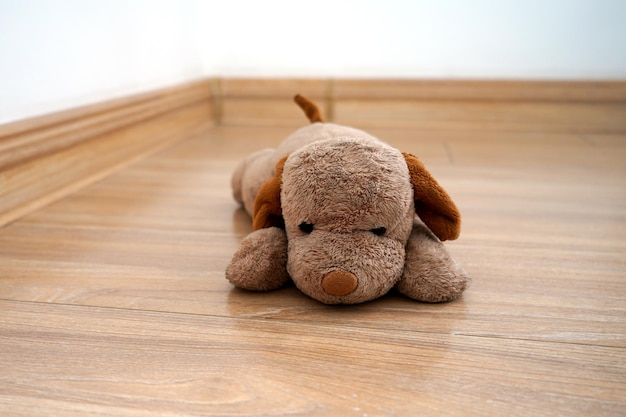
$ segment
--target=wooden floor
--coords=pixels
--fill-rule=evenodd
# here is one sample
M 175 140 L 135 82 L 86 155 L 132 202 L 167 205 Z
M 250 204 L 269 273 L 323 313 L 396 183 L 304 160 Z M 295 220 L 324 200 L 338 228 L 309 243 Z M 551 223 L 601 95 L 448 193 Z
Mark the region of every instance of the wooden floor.
M 402 150 L 419 155 L 452 196 L 465 216 L 461 238 L 447 246 L 473 278 L 473 286 L 456 302 L 432 305 L 419 303 L 395 294 L 358 306 L 326 306 L 311 300 L 292 287 L 261 295 L 235 290 L 224 278 L 224 270 L 241 239 L 251 231 L 250 220 L 231 199 L 228 179 L 237 161 L 251 151 L 279 143 L 291 127 L 217 127 L 171 147 L 0 230 L 0 416 L 362 416 L 626 416 L 626 135 L 480 130 L 434 131 L 382 128 L 368 130 Z

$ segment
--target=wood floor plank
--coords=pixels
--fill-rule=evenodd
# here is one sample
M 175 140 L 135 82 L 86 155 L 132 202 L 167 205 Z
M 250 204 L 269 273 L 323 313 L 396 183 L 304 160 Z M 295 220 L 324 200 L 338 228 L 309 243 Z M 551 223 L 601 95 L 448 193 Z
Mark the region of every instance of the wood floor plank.
M 278 144 L 291 127 L 215 127 L 204 135 L 189 139 L 0 229 L 0 415 L 139 415 L 405 415 L 462 416 L 509 415 L 616 416 L 626 413 L 626 139 L 623 134 L 521 131 L 439 130 L 374 128 L 370 131 L 398 148 L 418 155 L 456 201 L 464 217 L 461 238 L 446 245 L 473 278 L 473 284 L 460 300 L 445 304 L 421 304 L 393 292 L 378 300 L 358 306 L 325 306 L 305 296 L 292 286 L 264 294 L 235 290 L 224 278 L 225 268 L 242 238 L 251 231 L 250 218 L 234 203 L 229 188 L 230 174 L 243 155 Z
M 495 137 L 486 137 L 479 146 L 455 148 L 454 161 L 440 157 L 446 141 L 458 145 L 474 140 L 454 134 L 423 138 L 411 131 L 386 132 L 396 146 L 424 149 L 421 143 L 430 143 L 424 159 L 454 197 L 465 215 L 462 239 L 447 245 L 474 278 L 473 287 L 460 302 L 441 306 L 421 305 L 395 295 L 342 314 L 347 323 L 356 326 L 411 328 L 508 338 L 561 341 L 626 347 L 626 330 L 622 318 L 626 314 L 624 266 L 626 212 L 620 209 L 626 199 L 620 191 L 621 177 L 611 177 L 615 165 L 605 164 L 591 174 L 579 164 L 567 177 L 532 157 L 533 149 L 570 147 L 589 156 L 589 145 L 572 137 L 543 135 L 543 141 L 515 135 L 501 139 L 511 142 L 491 150 L 502 166 L 471 159 L 472 153 L 483 154 Z M 8 277 L 18 270 L 20 275 L 2 281 L 3 298 L 241 317 L 260 317 L 298 321 L 334 320 L 319 313 L 329 308 L 308 300 L 292 288 L 270 294 L 250 294 L 232 290 L 222 274 L 241 238 L 251 231 L 249 217 L 236 208 L 227 185 L 239 151 L 232 143 L 232 133 L 227 131 L 188 141 L 29 217 L 0 233 L 0 274 Z M 254 149 L 274 144 L 281 131 L 256 129 L 259 139 L 249 145 Z M 526 143 L 525 160 L 504 165 L 498 157 L 512 149 L 523 148 Z M 252 131 L 241 128 L 234 133 L 243 138 Z M 568 164 L 556 154 L 550 158 L 563 165 Z M 619 152 L 611 152 L 607 158 L 619 159 Z
M 507 415 L 620 415 L 624 411 L 622 394 L 626 388 L 626 360 L 624 349 L 498 339 L 403 330 L 389 332 L 379 329 L 346 327 L 339 321 L 328 324 L 289 323 L 272 320 L 244 319 L 4 301 L 0 303 L 3 331 L 0 341 L 2 369 L 0 411 L 18 412 L 13 415 L 34 415 L 44 410 L 48 415 L 97 414 L 104 415 L 148 415 L 156 410 L 162 415 L 246 415 L 252 410 L 257 415 L 461 415 L 470 416 Z

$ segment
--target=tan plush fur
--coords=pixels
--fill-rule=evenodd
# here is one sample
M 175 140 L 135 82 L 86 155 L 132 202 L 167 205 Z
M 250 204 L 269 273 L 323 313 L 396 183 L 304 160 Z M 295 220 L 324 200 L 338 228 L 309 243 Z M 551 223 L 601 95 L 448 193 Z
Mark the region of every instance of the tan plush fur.
M 470 279 L 451 257 L 440 240 L 457 238 L 460 228 L 460 214 L 451 199 L 414 155 L 404 154 L 363 131 L 330 123 L 324 123 L 316 106 L 303 96 L 296 96 L 296 102 L 304 109 L 312 124 L 296 131 L 274 150 L 259 151 L 242 161 L 233 175 L 233 194 L 253 218 L 254 232 L 245 238 L 226 271 L 226 277 L 237 287 L 252 290 L 268 290 L 278 288 L 291 278 L 300 290 L 316 300 L 330 304 L 353 304 L 375 299 L 394 287 L 411 298 L 427 302 L 442 302 L 457 298 L 468 285 Z

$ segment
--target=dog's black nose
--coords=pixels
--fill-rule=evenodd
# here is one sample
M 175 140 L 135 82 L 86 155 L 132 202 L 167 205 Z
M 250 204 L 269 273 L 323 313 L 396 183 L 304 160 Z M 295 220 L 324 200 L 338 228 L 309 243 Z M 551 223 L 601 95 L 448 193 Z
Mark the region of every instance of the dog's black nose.
M 345 296 L 353 292 L 358 287 L 358 280 L 355 274 L 342 270 L 336 270 L 325 275 L 322 280 L 322 288 L 327 294 L 335 296 Z

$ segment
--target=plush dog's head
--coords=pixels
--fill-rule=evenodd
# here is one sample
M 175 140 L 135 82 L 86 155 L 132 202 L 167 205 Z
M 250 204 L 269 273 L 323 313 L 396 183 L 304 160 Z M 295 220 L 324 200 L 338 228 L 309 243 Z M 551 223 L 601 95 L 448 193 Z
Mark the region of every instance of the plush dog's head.
M 458 212 L 446 194 L 414 156 L 402 153 L 386 144 L 366 138 L 339 137 L 315 142 L 304 147 L 284 158 L 277 164 L 276 175 L 262 186 L 257 197 L 253 222 L 255 230 L 272 227 L 285 228 L 288 245 L 286 267 L 289 275 L 300 290 L 315 299 L 328 304 L 343 303 L 349 304 L 362 302 L 376 298 L 386 293 L 400 280 L 405 266 L 405 248 L 411 232 L 416 211 L 424 221 L 442 240 L 457 237 L 459 229 Z
M 387 292 L 400 278 L 404 265 L 404 247 L 412 226 L 413 213 L 412 190 L 407 166 L 401 153 L 388 146 L 357 139 L 338 138 L 314 143 L 291 155 L 285 162 L 281 194 L 282 209 L 289 246 L 288 257 L 288 272 L 300 290 L 312 297 L 326 303 L 354 303 L 373 299 Z

